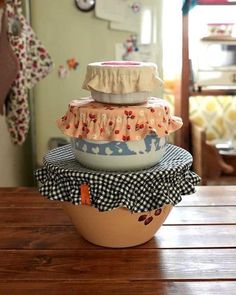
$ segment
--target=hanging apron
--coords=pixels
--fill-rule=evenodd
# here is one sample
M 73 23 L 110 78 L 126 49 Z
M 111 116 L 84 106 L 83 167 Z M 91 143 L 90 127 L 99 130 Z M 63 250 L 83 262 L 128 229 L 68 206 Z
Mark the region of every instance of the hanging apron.
M 12 48 L 19 62 L 19 71 L 16 78 L 13 83 L 6 103 L 6 118 L 9 131 L 14 144 L 22 144 L 25 140 L 29 129 L 30 115 L 28 100 L 28 90 L 32 88 L 35 84 L 49 74 L 53 67 L 53 63 L 45 48 L 37 38 L 34 32 L 22 13 L 21 1 L 17 0 L 13 0 L 6 5 L 8 20 L 10 28 L 9 29 L 9 40 Z M 14 29 L 14 26 L 19 27 Z
M 4 106 L 7 95 L 10 89 L 13 82 L 16 78 L 19 68 L 18 61 L 9 43 L 8 36 L 8 28 L 6 14 L 5 10 L 4 9 L 1 19 L 0 45 L 0 114 L 3 115 L 4 113 Z

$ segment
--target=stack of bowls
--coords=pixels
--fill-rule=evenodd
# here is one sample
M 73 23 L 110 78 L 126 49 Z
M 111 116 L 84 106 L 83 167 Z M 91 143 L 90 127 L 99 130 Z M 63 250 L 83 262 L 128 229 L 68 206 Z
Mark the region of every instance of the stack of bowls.
M 72 145 L 75 156 L 81 164 L 91 169 L 111 171 L 130 171 L 150 168 L 159 162 L 162 158 L 166 150 L 167 142 L 167 136 L 182 126 L 182 120 L 177 117 L 171 116 L 169 105 L 163 99 L 151 97 L 151 93 L 155 87 L 160 86 L 162 82 L 157 75 L 157 66 L 152 63 L 130 62 L 119 62 L 109 62 L 93 63 L 88 65 L 86 77 L 83 84 L 83 88 L 91 91 L 91 96 L 83 99 L 72 101 L 69 105 L 67 113 L 58 121 L 58 125 L 61 131 L 72 138 Z
M 149 168 L 157 164 L 162 158 L 166 150 L 167 142 L 167 136 L 182 126 L 182 119 L 171 115 L 169 105 L 163 99 L 151 97 L 152 91 L 163 83 L 158 76 L 157 66 L 153 63 L 108 61 L 89 64 L 84 82 L 83 87 L 91 92 L 91 96 L 71 102 L 65 115 L 58 120 L 58 127 L 66 135 L 72 137 L 72 148 L 75 156 L 79 163 L 88 168 L 103 171 L 112 171 L 116 173 L 130 172 Z M 92 243 L 109 247 L 127 247 L 141 244 L 151 239 L 168 215 L 172 206 L 168 204 L 151 212 L 133 213 L 123 207 L 119 207 L 110 211 L 102 212 L 91 206 L 82 205 L 78 206 L 65 202 L 64 206 L 66 211 L 81 234 Z M 155 216 L 155 222 L 149 222 L 153 216 Z

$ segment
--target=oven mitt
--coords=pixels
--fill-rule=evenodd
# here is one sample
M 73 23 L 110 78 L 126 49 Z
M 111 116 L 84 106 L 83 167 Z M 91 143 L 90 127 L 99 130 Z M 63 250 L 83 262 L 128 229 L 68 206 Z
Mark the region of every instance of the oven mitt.
M 49 74 L 53 67 L 53 63 L 48 53 L 36 36 L 32 29 L 25 18 L 22 14 L 21 3 L 19 0 L 12 0 L 7 6 L 8 17 L 9 19 L 13 17 L 20 23 L 20 32 L 18 36 L 9 31 L 9 39 L 13 50 L 19 61 L 20 69 L 16 78 L 12 85 L 8 98 L 6 106 L 7 115 L 6 118 L 9 131 L 14 144 L 21 144 L 24 142 L 29 129 L 30 115 L 27 91 L 31 88 L 39 81 Z
M 29 128 L 30 118 L 30 114 L 28 100 L 28 92 L 26 88 L 21 82 L 25 80 L 21 80 L 17 86 L 17 88 L 15 84 L 12 88 L 6 100 L 6 111 L 7 115 L 6 118 L 8 129 L 13 143 L 19 145 L 23 144 L 26 138 Z M 20 84 L 22 86 L 20 89 Z M 19 84 L 19 89 L 18 87 Z
M 8 39 L 7 24 L 7 22 L 6 15 L 5 10 L 2 15 L 2 21 L 0 37 L 0 114 L 3 115 L 4 113 L 4 106 L 5 100 L 12 84 L 16 77 L 19 70 L 18 60 L 17 59 L 12 49 Z
M 23 17 L 22 19 L 22 23 L 24 24 L 23 28 L 25 29 L 26 35 L 27 58 L 26 67 L 26 87 L 31 88 L 38 82 L 45 77 L 52 71 L 53 67 L 53 63 L 51 58 L 45 48 L 42 44 L 37 38 L 34 32 L 28 23 Z

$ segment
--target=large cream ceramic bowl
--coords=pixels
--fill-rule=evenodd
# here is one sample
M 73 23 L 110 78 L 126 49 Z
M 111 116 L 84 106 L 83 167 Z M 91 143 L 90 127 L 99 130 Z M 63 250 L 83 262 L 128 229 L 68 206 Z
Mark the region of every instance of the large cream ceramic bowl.
M 167 142 L 167 137 L 158 137 L 154 135 L 147 135 L 144 139 L 136 141 L 93 141 L 75 138 L 72 139 L 72 149 L 77 160 L 83 165 L 91 169 L 111 171 L 130 171 L 150 168 L 159 162 L 162 158 L 166 150 Z
M 148 212 L 138 213 L 132 213 L 128 210 L 124 208 L 119 208 L 104 212 L 101 212 L 97 209 L 93 207 L 85 205 L 75 205 L 65 202 L 63 206 L 66 212 L 69 216 L 80 234 L 88 241 L 94 244 L 101 246 L 115 248 L 130 247 L 142 244 L 150 240 L 155 234 L 161 226 L 169 214 L 173 206 L 169 204 L 164 205 L 162 208 Z
M 146 91 L 129 93 L 121 94 L 105 93 L 93 90 L 91 90 L 91 95 L 94 100 L 99 102 L 113 104 L 122 104 L 122 105 L 126 104 L 130 105 L 137 104 L 145 103 L 151 96 L 151 92 Z

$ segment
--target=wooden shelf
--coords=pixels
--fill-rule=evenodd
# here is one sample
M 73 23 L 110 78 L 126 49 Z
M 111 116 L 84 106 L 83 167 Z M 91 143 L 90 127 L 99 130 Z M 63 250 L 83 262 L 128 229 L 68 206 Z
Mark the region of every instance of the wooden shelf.
M 212 1 L 208 1 L 200 0 L 197 5 L 203 5 L 207 6 L 212 5 L 222 6 L 227 5 L 236 5 L 236 1 L 230 1 L 228 2 L 222 1 L 220 4 L 217 0 L 216 2 Z
M 225 41 L 234 43 L 236 41 L 236 37 L 226 36 L 208 36 L 201 38 L 201 41 L 209 41 L 214 42 L 214 41 L 218 42 L 220 41 L 224 42 Z
M 192 96 L 217 96 L 232 95 L 236 95 L 236 89 L 207 89 L 209 90 L 195 91 L 190 91 L 189 95 Z

